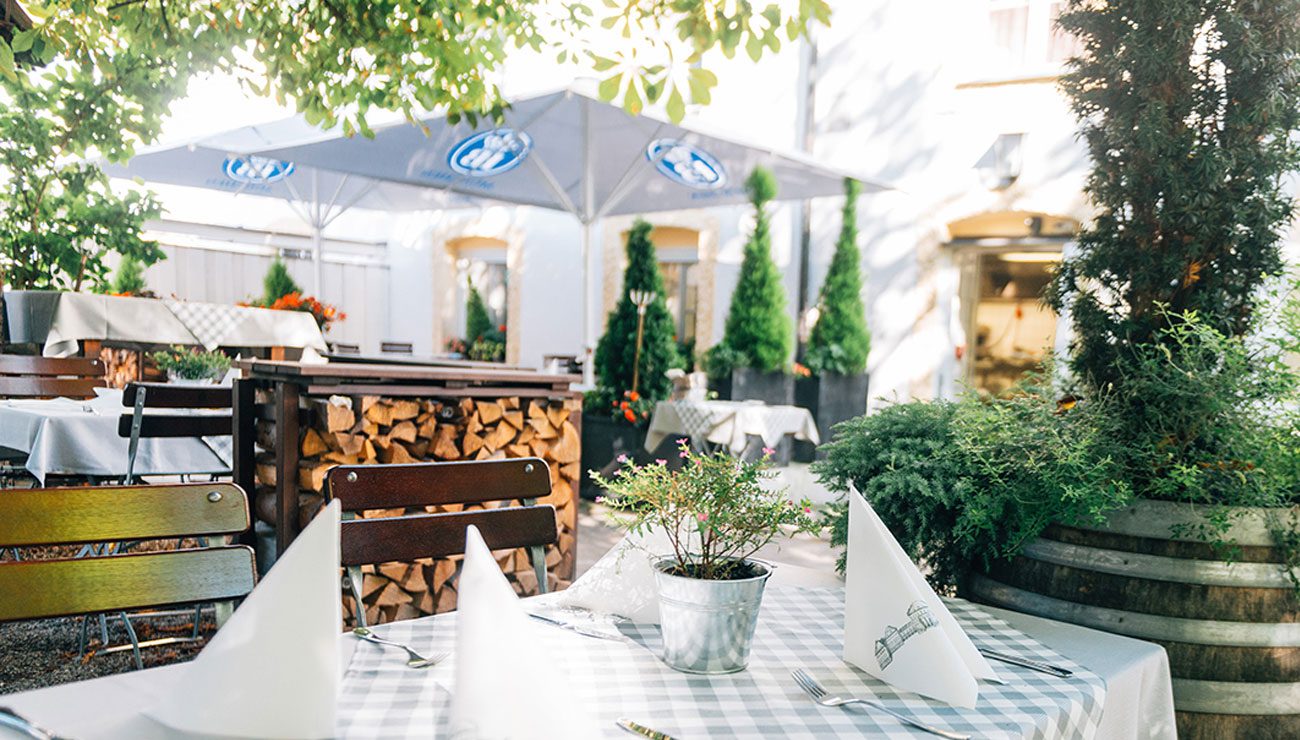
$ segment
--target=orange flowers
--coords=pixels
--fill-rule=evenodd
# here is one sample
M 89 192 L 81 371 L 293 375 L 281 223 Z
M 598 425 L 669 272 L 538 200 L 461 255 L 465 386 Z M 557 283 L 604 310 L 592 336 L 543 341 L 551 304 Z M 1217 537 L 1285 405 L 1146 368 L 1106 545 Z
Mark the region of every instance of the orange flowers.
M 275 310 L 288 310 L 306 312 L 312 314 L 322 331 L 327 330 L 334 321 L 346 320 L 346 315 L 334 306 L 322 303 L 313 297 L 309 296 L 303 296 L 300 292 L 294 291 L 283 296 L 272 303 L 268 308 Z

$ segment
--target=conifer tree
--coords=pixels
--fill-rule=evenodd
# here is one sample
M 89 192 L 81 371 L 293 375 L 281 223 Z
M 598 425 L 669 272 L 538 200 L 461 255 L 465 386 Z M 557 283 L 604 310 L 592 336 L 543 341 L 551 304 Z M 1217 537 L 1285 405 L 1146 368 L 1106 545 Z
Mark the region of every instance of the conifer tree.
M 1295 133 L 1300 125 L 1300 1 L 1147 0 L 1071 1 L 1060 20 L 1061 29 L 1079 38 L 1084 50 L 1061 83 L 1082 123 L 1082 135 L 1094 162 L 1086 189 L 1097 208 L 1096 220 L 1079 235 L 1077 255 L 1062 263 L 1046 299 L 1056 311 L 1070 310 L 1075 328 L 1072 367 L 1083 382 L 1099 389 L 1121 382 L 1121 369 L 1132 346 L 1161 342 L 1171 352 L 1168 318 L 1193 311 L 1212 328 L 1231 337 L 1247 332 L 1263 280 L 1281 269 L 1280 239 L 1292 216 L 1292 202 L 1282 178 L 1300 164 Z
M 762 371 L 779 371 L 784 369 L 790 357 L 792 345 L 792 322 L 786 311 L 786 296 L 780 272 L 771 257 L 770 219 L 765 206 L 777 195 L 775 176 L 767 169 L 758 166 L 744 182 L 755 210 L 754 230 L 745 246 L 739 281 L 732 295 L 720 350 L 712 353 L 714 359 L 724 357 L 735 367 L 747 367 Z M 710 374 L 718 375 L 717 362 L 710 362 Z
M 466 305 L 466 344 L 471 344 L 481 339 L 493 337 L 495 327 L 480 293 L 470 281 Z
M 149 293 L 144 276 L 144 264 L 131 255 L 124 255 L 119 264 L 110 290 L 115 294 L 131 296 L 144 296 Z
M 627 266 L 624 273 L 622 292 L 614 311 L 609 315 L 605 332 L 598 344 L 594 356 L 597 384 L 603 394 L 602 400 L 619 400 L 624 392 L 631 390 L 634 369 L 637 326 L 637 309 L 628 294 L 632 290 L 652 291 L 656 297 L 646 310 L 640 360 L 638 391 L 641 397 L 652 401 L 666 398 L 672 385 L 664 372 L 681 364 L 674 338 L 676 329 L 674 320 L 667 307 L 665 286 L 657 261 L 654 246 L 649 237 L 652 227 L 647 221 L 637 219 L 629 232 L 626 244 Z
M 264 305 L 269 306 L 279 299 L 290 293 L 296 292 L 301 294 L 301 289 L 293 279 L 281 258 L 277 255 L 268 269 L 263 281 L 264 290 L 263 301 Z
M 835 252 L 819 295 L 819 317 L 810 335 L 804 362 L 815 374 L 832 373 L 846 375 L 863 373 L 871 345 L 862 296 L 861 256 L 857 243 L 856 201 L 861 189 L 857 181 L 845 178 L 846 198 L 842 213 L 842 225 Z

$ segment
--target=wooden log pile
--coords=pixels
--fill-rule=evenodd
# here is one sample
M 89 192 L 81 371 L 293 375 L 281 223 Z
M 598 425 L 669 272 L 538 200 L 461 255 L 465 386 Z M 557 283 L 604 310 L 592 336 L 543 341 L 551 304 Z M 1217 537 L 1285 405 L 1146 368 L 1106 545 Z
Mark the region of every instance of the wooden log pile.
M 556 506 L 560 541 L 546 550 L 551 589 L 564 588 L 574 576 L 577 497 L 581 467 L 580 433 L 581 401 L 577 398 L 463 398 L 456 400 L 420 399 L 371 396 L 306 397 L 303 402 L 305 417 L 299 437 L 298 497 L 300 526 L 304 526 L 323 507 L 326 472 L 338 464 L 394 464 L 427 461 L 482 460 L 539 456 L 548 463 L 552 486 L 552 494 L 538 502 Z M 378 623 L 453 610 L 456 604 L 456 586 L 460 557 L 363 567 L 362 595 L 368 621 Z M 255 505 L 258 518 L 274 523 L 276 473 L 273 422 L 258 421 L 256 469 L 257 493 Z M 537 579 L 524 549 L 494 553 L 510 581 L 520 595 L 538 593 Z M 358 512 L 362 518 L 393 516 L 416 511 L 399 509 Z M 426 507 L 430 513 L 482 508 L 478 505 Z M 351 597 L 344 596 L 344 615 L 352 615 Z

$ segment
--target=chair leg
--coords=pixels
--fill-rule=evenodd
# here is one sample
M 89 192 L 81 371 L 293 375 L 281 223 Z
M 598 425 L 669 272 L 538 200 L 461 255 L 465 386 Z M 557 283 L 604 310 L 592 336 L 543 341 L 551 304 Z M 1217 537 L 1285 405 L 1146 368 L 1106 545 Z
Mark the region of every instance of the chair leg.
M 78 658 L 84 657 L 87 647 L 90 615 L 82 616 L 79 641 Z
M 196 604 L 194 614 L 194 624 L 192 632 L 191 639 L 198 640 L 200 635 L 201 616 L 202 604 Z
M 361 593 L 362 583 L 362 574 L 360 568 L 356 566 L 349 566 L 346 570 L 346 576 L 347 584 L 353 597 L 356 623 L 357 627 L 368 627 L 365 615 L 365 611 Z
M 547 567 L 546 565 L 544 547 L 535 545 L 528 548 L 529 558 L 533 566 L 538 582 L 538 593 L 543 594 L 548 593 L 549 588 Z
M 128 615 L 124 612 L 119 612 L 120 616 L 125 628 L 132 646 L 132 651 L 135 664 L 137 669 L 143 669 L 142 657 L 139 642 L 133 626 Z
M 107 618 L 104 613 L 100 613 L 98 616 L 101 639 L 101 646 L 107 647 L 108 643 Z M 130 629 L 129 622 L 128 620 L 128 629 Z

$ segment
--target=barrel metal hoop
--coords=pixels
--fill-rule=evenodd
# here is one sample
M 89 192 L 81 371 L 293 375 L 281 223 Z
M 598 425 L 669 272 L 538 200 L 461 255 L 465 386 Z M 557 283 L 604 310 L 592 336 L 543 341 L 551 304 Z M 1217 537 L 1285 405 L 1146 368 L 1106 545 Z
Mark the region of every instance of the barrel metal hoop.
M 1250 683 L 1172 678 L 1175 702 L 1179 711 L 1235 715 L 1287 715 L 1300 714 L 1300 683 Z
M 1028 558 L 1058 565 L 1122 576 L 1152 580 L 1213 586 L 1269 588 L 1294 588 L 1281 564 L 1269 563 L 1250 563 L 1187 559 L 1144 554 L 1075 545 L 1041 539 L 1027 544 L 1021 553 Z M 1292 571 L 1300 579 L 1300 567 Z
M 1132 637 L 1195 644 L 1246 647 L 1300 647 L 1300 623 L 1263 623 L 1192 619 L 1154 615 L 1088 605 L 1040 595 L 1000 583 L 981 575 L 974 575 L 971 582 L 971 590 L 973 594 L 997 606 Z

